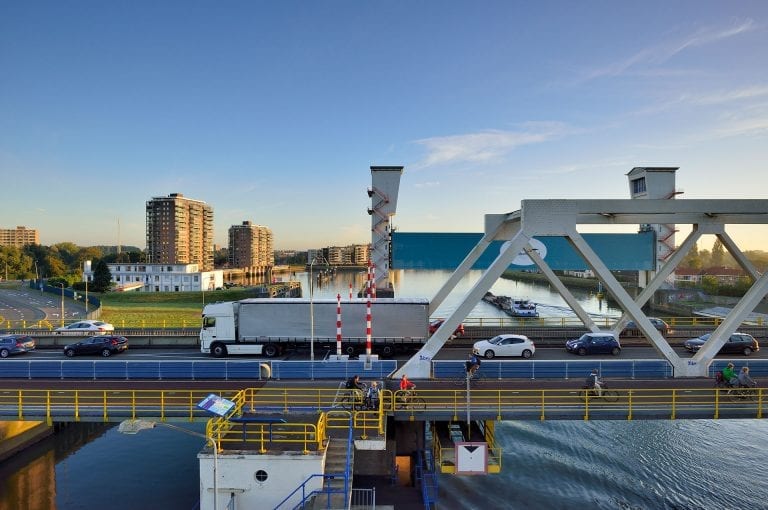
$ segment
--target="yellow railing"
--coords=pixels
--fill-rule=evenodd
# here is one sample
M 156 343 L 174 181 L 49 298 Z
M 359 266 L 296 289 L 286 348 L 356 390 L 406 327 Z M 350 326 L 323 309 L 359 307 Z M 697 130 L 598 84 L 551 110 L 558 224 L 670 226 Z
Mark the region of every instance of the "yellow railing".
M 703 410 L 718 419 L 722 410 L 738 408 L 749 412 L 744 417 L 762 418 L 768 394 L 764 388 L 755 389 L 749 398 L 741 398 L 713 388 L 610 389 L 617 393 L 615 399 L 607 397 L 582 396 L 579 388 L 535 390 L 507 389 L 472 389 L 468 398 L 465 389 L 418 389 L 419 404 L 393 405 L 402 392 L 382 391 L 379 409 L 344 409 L 340 401 L 347 390 L 295 387 L 276 388 L 272 387 L 238 391 L 210 389 L 202 390 L 158 390 L 18 389 L 0 391 L 0 418 L 17 420 L 40 419 L 67 421 L 95 420 L 114 421 L 125 418 L 153 417 L 162 420 L 196 420 L 208 416 L 196 405 L 212 392 L 235 401 L 241 413 L 321 413 L 332 409 L 351 411 L 356 426 L 367 433 L 383 432 L 385 414 L 406 415 L 420 419 L 438 413 L 455 421 L 464 419 L 467 411 L 481 411 L 499 420 L 522 409 L 530 415 L 535 409 L 538 419 L 547 419 L 548 413 L 568 408 L 581 411 L 587 420 L 594 411 L 612 410 L 627 419 L 633 419 L 634 413 L 652 408 L 671 420 L 677 418 L 680 410 Z

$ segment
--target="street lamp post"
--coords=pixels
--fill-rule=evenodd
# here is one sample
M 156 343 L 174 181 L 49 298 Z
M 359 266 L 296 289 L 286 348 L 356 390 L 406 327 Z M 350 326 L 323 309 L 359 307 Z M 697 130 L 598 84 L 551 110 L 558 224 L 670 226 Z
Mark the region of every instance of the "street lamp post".
M 315 255 L 310 262 L 309 283 L 310 307 L 310 349 L 311 361 L 314 362 L 314 325 L 313 302 L 313 289 L 314 285 L 313 272 L 313 266 L 315 263 L 322 262 L 328 264 L 327 260 L 321 255 Z
M 118 432 L 126 434 L 136 434 L 142 430 L 154 428 L 158 425 L 198 437 L 206 439 L 212 447 L 214 460 L 213 475 L 213 509 L 217 510 L 217 502 L 218 488 L 217 479 L 218 457 L 218 446 L 213 438 L 201 433 L 196 432 L 182 427 L 163 422 L 157 422 L 146 420 L 132 419 L 121 422 L 118 427 Z
M 61 288 L 61 327 L 64 327 L 64 284 L 62 283 L 58 283 Z
M 86 274 L 85 283 L 85 308 L 86 320 L 88 317 L 88 278 L 89 278 Z

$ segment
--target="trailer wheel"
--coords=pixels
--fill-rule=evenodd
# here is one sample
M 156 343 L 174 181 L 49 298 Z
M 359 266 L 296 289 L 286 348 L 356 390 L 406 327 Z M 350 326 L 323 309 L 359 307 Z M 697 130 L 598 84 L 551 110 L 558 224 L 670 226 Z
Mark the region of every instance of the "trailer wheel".
M 381 349 L 381 353 L 382 357 L 387 358 L 391 358 L 394 354 L 395 349 L 394 346 L 387 344 L 388 345 L 384 345 Z
M 273 344 L 268 344 L 263 347 L 263 352 L 266 357 L 271 358 L 277 356 L 279 350 L 277 346 Z
M 227 350 L 225 345 L 220 343 L 214 343 L 211 347 L 211 353 L 213 357 L 220 358 L 227 356 Z

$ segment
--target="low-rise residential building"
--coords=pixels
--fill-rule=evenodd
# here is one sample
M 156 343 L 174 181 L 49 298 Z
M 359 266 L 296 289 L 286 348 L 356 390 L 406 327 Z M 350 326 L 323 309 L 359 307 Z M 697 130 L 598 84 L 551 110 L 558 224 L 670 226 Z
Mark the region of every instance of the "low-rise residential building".
M 139 263 L 108 263 L 107 266 L 110 272 L 115 291 L 168 292 L 180 292 L 213 290 L 223 287 L 223 270 L 199 271 L 199 264 L 161 264 Z M 93 281 L 93 273 L 90 261 L 84 261 L 83 280 Z

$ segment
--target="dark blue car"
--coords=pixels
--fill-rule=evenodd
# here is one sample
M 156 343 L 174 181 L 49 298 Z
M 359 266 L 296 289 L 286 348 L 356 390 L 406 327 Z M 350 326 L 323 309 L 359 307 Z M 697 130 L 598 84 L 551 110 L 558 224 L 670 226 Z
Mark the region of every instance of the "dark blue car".
M 566 341 L 566 351 L 583 356 L 589 354 L 611 354 L 615 356 L 619 355 L 621 351 L 621 346 L 617 338 L 611 333 L 587 333 L 576 339 Z
M 6 358 L 13 354 L 19 354 L 29 352 L 35 349 L 35 343 L 34 339 L 26 335 L 11 334 L 13 335 L 8 335 L 0 336 L 0 358 Z

